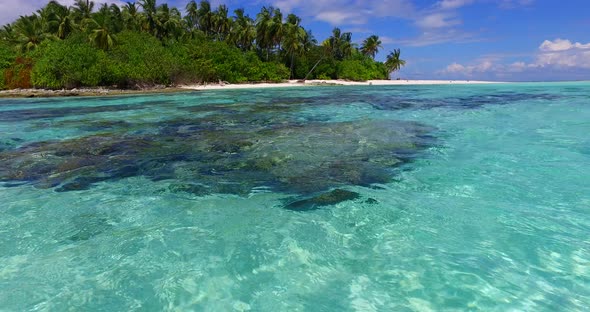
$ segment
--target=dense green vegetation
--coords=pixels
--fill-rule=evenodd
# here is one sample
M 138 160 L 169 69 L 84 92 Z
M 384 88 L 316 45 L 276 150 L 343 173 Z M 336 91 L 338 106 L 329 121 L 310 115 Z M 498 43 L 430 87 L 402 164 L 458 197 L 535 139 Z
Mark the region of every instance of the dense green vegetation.
M 280 9 L 264 6 L 254 19 L 246 14 L 243 9 L 236 9 L 232 17 L 224 4 L 214 9 L 208 1 L 190 1 L 184 9 L 184 16 L 179 9 L 163 4 L 158 5 L 155 0 L 140 0 L 136 3 L 129 2 L 122 7 L 104 4 L 96 9 L 94 1 L 77 0 L 70 8 L 52 0 L 44 7 L 31 15 L 23 16 L 0 29 L 0 89 L 37 87 L 55 89 L 88 86 L 113 86 L 126 88 L 187 83 L 224 81 L 235 83 L 250 81 L 279 81 L 287 79 L 343 79 L 354 80 L 387 79 L 388 75 L 405 64 L 397 50 L 391 53 L 385 63 L 374 61 L 375 56 L 381 47 L 381 42 L 375 34 L 364 40 L 360 47 L 353 43 L 351 33 L 335 28 L 329 38 L 319 44 L 310 31 L 301 26 L 301 19 L 292 13 L 284 17 Z

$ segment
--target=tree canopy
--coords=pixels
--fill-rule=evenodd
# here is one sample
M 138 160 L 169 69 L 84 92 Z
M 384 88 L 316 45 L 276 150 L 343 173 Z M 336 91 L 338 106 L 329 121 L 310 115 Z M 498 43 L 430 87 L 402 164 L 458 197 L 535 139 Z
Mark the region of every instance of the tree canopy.
M 256 81 L 274 81 L 309 78 L 362 80 L 373 79 L 387 79 L 389 74 L 406 63 L 399 59 L 399 49 L 384 63 L 373 60 L 382 47 L 378 36 L 374 35 L 365 39 L 359 49 L 352 39 L 352 33 L 335 28 L 330 37 L 318 43 L 311 31 L 302 26 L 302 19 L 294 14 L 285 15 L 279 8 L 265 6 L 252 18 L 241 8 L 231 11 L 225 4 L 213 8 L 209 1 L 189 1 L 182 10 L 154 0 L 140 0 L 122 5 L 97 5 L 91 0 L 76 0 L 71 7 L 52 0 L 43 8 L 2 27 L 0 31 L 0 88 L 23 87 L 64 88 L 83 86 L 107 86 L 130 87 L 157 84 L 171 84 L 226 81 L 233 82 Z

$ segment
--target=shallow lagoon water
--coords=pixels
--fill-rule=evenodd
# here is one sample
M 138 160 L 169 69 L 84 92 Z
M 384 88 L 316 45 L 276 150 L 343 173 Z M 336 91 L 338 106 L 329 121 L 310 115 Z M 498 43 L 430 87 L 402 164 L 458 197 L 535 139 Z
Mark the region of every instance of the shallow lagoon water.
M 479 310 L 584 311 L 590 303 L 590 83 L 555 83 L 452 86 L 326 87 L 296 89 L 219 91 L 109 98 L 27 99 L 0 99 L 0 310 L 47 310 L 380 311 Z M 293 202 L 306 204 L 334 189 L 356 194 L 325 205 L 312 205 L 302 211 L 288 209 Z

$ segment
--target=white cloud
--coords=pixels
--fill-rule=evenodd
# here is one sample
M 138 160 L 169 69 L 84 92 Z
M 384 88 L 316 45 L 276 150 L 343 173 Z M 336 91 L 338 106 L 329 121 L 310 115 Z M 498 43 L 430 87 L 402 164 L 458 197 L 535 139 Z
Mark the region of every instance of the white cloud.
M 420 47 L 444 43 L 447 42 L 463 43 L 468 42 L 473 42 L 478 40 L 474 34 L 462 31 L 456 28 L 444 28 L 440 29 L 434 29 L 423 31 L 422 34 L 414 38 L 409 39 L 393 40 L 390 42 L 400 44 L 408 46 Z
M 19 16 L 24 15 L 29 15 L 35 12 L 47 4 L 49 0 L 28 0 L 24 1 L 10 0 L 0 0 L 0 26 L 15 21 Z M 121 5 L 125 3 L 123 1 L 113 0 L 93 0 L 96 4 L 95 8 L 104 3 L 115 3 Z M 74 4 L 75 0 L 57 0 L 62 4 L 70 6 Z
M 499 4 L 500 8 L 508 9 L 512 9 L 516 8 L 529 6 L 533 4 L 535 0 L 499 0 Z
M 569 40 L 559 39 L 559 38 L 552 41 L 546 39 L 539 47 L 539 51 L 533 64 L 535 66 L 543 67 L 568 68 L 585 68 L 590 69 L 590 43 L 584 44 L 577 42 L 573 43 Z
M 364 24 L 365 20 L 353 12 L 335 11 L 329 12 L 321 12 L 314 17 L 318 20 L 327 22 L 333 25 L 354 24 L 352 25 Z
M 434 5 L 423 9 L 417 13 L 414 19 L 414 24 L 421 30 L 421 34 L 417 37 L 410 40 L 404 40 L 408 45 L 415 46 L 424 46 L 449 42 L 463 42 L 473 38 L 473 34 L 461 30 L 458 26 L 463 23 L 458 14 L 458 9 L 474 2 L 474 0 L 441 0 Z
M 473 0 L 442 0 L 437 3 L 437 6 L 441 8 L 442 9 L 456 9 L 469 4 L 473 3 Z
M 570 51 L 555 53 L 544 53 L 538 55 L 534 64 L 535 66 L 546 67 L 566 68 L 569 67 L 586 68 L 590 69 L 590 50 L 582 51 Z
M 499 77 L 508 77 L 515 74 L 537 74 L 540 72 L 548 72 L 563 77 L 567 77 L 568 73 L 576 74 L 578 78 L 581 73 L 586 73 L 586 78 L 590 72 L 590 43 L 571 42 L 570 40 L 558 39 L 553 40 L 546 40 L 539 46 L 538 50 L 532 57 L 532 62 L 517 61 L 510 64 L 505 64 L 501 62 L 501 58 L 485 58 L 475 62 L 474 64 L 466 65 L 455 63 L 449 65 L 437 73 L 442 75 L 461 76 L 470 77 L 484 74 Z
M 294 12 L 305 17 L 310 17 L 316 20 L 323 21 L 335 26 L 353 25 L 366 24 L 371 18 L 380 17 L 411 18 L 415 11 L 415 9 L 411 0 L 369 0 L 365 1 L 353 0 L 341 1 L 343 0 L 274 0 L 273 5 L 286 12 Z
M 468 76 L 471 76 L 477 73 L 484 73 L 489 71 L 495 69 L 493 62 L 490 60 L 486 60 L 484 59 L 474 65 L 469 65 L 467 66 L 456 63 L 453 63 L 449 65 L 443 70 L 439 73 L 446 74 L 456 74 Z
M 574 43 L 573 44 L 570 40 L 566 40 L 558 38 L 553 41 L 546 40 L 540 45 L 539 49 L 544 52 L 566 51 L 572 49 L 590 49 L 590 43 L 586 44 L 582 44 L 578 42 Z
M 531 4 L 534 0 L 448 0 L 428 1 L 404 0 L 271 0 L 273 5 L 280 8 L 285 12 L 294 12 L 301 16 L 324 22 L 340 27 L 353 26 L 357 28 L 376 18 L 391 18 L 409 21 L 417 28 L 419 35 L 413 38 L 399 39 L 401 38 L 392 39 L 391 42 L 416 46 L 424 46 L 449 42 L 459 42 L 474 41 L 475 34 L 467 32 L 460 27 L 463 23 L 459 10 L 464 7 L 479 2 L 488 2 L 493 1 L 499 7 L 514 7 Z
M 511 72 L 521 72 L 525 70 L 529 66 L 524 62 L 520 61 L 512 63 L 508 67 L 508 71 Z
M 443 70 L 444 72 L 449 73 L 462 73 L 466 72 L 466 69 L 464 65 L 459 64 L 455 62 L 447 66 L 445 70 Z
M 380 41 L 381 39 L 382 44 L 390 44 L 395 43 L 395 40 L 392 38 L 388 36 L 380 36 Z
M 441 28 L 454 26 L 463 23 L 459 20 L 454 18 L 453 15 L 446 13 L 432 13 L 434 14 L 427 15 L 421 18 L 416 21 L 416 25 L 421 28 L 429 29 L 430 28 Z

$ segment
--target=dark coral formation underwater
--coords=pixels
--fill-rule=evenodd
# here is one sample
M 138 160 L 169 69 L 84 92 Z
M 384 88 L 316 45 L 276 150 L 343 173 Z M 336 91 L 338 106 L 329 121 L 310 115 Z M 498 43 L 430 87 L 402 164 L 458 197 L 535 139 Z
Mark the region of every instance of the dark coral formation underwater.
M 303 119 L 297 114 L 303 107 L 320 104 L 295 99 L 291 102 L 242 103 L 224 104 L 203 104 L 176 108 L 187 112 L 182 117 L 154 122 L 92 120 L 82 118 L 87 114 L 102 110 L 113 111 L 117 108 L 126 111 L 146 108 L 139 105 L 103 105 L 90 108 L 74 108 L 67 113 L 63 109 L 45 108 L 38 111 L 26 110 L 21 116 L 15 112 L 2 116 L 4 121 L 15 121 L 19 118 L 35 122 L 38 127 L 47 127 L 46 119 L 60 114 L 81 114 L 82 119 L 54 121 L 49 124 L 54 127 L 77 127 L 82 131 L 92 131 L 89 135 L 62 140 L 34 142 L 11 149 L 8 144 L 0 154 L 0 180 L 8 186 L 26 183 L 41 188 L 54 188 L 58 192 L 88 189 L 100 181 L 112 181 L 135 176 L 143 176 L 154 181 L 170 180 L 170 190 L 174 192 L 186 192 L 197 195 L 216 193 L 247 195 L 252 189 L 263 187 L 294 194 L 307 195 L 349 185 L 367 185 L 390 181 L 391 169 L 413 158 L 425 148 L 433 144 L 432 128 L 415 122 L 382 120 L 361 120 L 338 122 L 311 118 Z
M 133 102 L 115 98 L 61 99 L 39 99 L 32 102 L 6 101 L 7 108 L 0 112 L 0 122 L 9 125 L 31 127 L 33 131 L 45 129 L 70 129 L 79 135 L 48 141 L 26 142 L 16 137 L 0 137 L 0 184 L 7 187 L 29 184 L 39 188 L 52 188 L 59 192 L 86 190 L 103 181 L 114 181 L 137 176 L 142 176 L 153 181 L 169 181 L 166 191 L 201 196 L 212 194 L 232 194 L 245 196 L 258 189 L 286 192 L 299 197 L 285 201 L 285 208 L 297 211 L 306 211 L 348 200 L 358 200 L 359 194 L 345 190 L 347 186 L 369 186 L 394 180 L 393 169 L 417 157 L 425 149 L 435 144 L 434 128 L 417 122 L 362 118 L 342 121 L 333 120 L 329 112 L 337 107 L 365 105 L 375 110 L 375 117 L 382 111 L 419 110 L 443 107 L 454 109 L 473 109 L 488 105 L 509 104 L 531 99 L 531 95 L 509 92 L 495 92 L 488 95 L 453 97 L 424 96 L 418 87 L 414 93 L 406 89 L 401 93 L 375 88 L 370 91 L 344 87 L 336 89 L 317 93 L 290 92 L 275 98 L 276 93 L 265 91 L 230 92 L 209 97 L 198 93 L 178 96 L 137 97 Z M 534 95 L 537 101 L 550 101 L 556 96 L 542 93 Z M 144 118 L 155 111 L 166 111 L 161 118 Z

